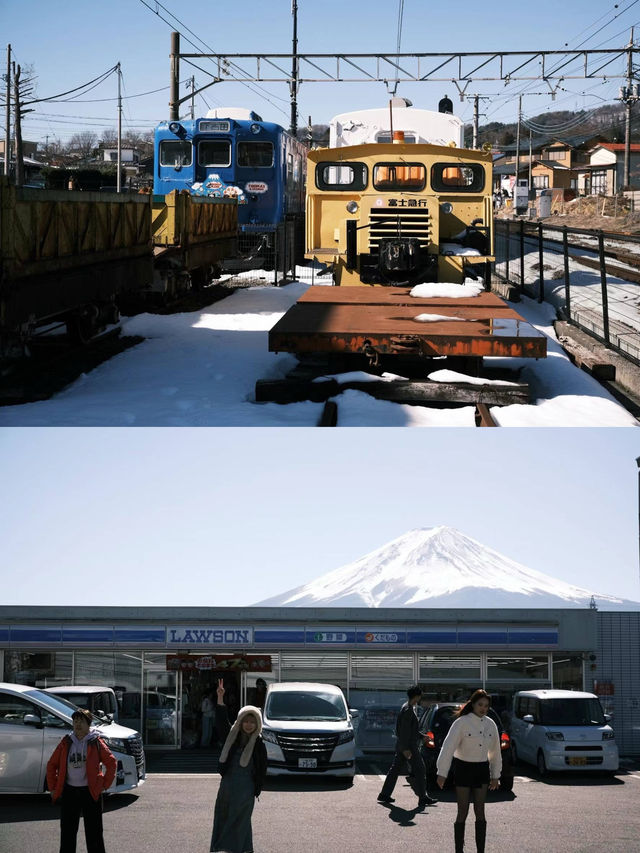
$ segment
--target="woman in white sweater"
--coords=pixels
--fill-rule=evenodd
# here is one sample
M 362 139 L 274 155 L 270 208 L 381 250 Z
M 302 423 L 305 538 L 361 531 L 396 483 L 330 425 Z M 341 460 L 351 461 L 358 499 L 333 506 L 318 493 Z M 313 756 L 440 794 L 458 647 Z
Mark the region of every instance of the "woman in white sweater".
M 485 802 L 488 790 L 494 790 L 498 788 L 502 764 L 500 749 L 500 736 L 496 725 L 487 714 L 490 704 L 490 696 L 483 690 L 478 688 L 460 710 L 444 741 L 437 762 L 437 782 L 442 789 L 450 770 L 453 770 L 458 812 L 454 825 L 455 853 L 464 853 L 465 822 L 468 814 L 470 800 L 473 795 L 475 818 L 475 833 L 477 853 L 484 853 L 486 835 Z

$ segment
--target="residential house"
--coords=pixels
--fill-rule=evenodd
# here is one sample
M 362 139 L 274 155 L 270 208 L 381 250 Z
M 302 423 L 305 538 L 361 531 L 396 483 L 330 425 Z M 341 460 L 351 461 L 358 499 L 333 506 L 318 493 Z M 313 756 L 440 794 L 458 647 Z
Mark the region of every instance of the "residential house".
M 578 191 L 580 195 L 614 195 L 621 191 L 624 185 L 624 171 L 625 143 L 600 142 L 591 148 L 587 162 L 576 170 Z M 630 189 L 640 189 L 640 144 L 630 144 Z

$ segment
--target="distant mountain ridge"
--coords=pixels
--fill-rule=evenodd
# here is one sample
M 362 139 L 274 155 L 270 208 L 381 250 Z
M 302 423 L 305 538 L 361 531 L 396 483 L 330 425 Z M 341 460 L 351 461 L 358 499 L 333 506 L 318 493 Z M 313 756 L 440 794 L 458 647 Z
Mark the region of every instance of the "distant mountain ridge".
M 640 609 L 640 602 L 630 601 L 578 587 L 526 567 L 502 555 L 451 527 L 440 526 L 412 530 L 355 561 L 328 573 L 306 584 L 259 602 L 256 606 L 282 606 L 299 607 L 326 606 L 384 608 L 420 607 L 437 608 L 528 608 L 589 607 L 593 598 L 598 609 Z

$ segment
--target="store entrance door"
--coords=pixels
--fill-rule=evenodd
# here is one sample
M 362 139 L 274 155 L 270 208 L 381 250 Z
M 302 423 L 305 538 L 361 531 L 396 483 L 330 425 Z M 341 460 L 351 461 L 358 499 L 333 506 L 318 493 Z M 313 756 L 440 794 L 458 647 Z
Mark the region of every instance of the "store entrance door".
M 202 749 L 221 748 L 215 729 L 215 707 L 217 703 L 217 688 L 219 679 L 222 679 L 225 690 L 224 701 L 231 721 L 235 720 L 238 712 L 243 703 L 243 674 L 239 671 L 227 671 L 211 669 L 195 669 L 180 672 L 181 719 L 180 732 L 180 746 L 184 749 Z

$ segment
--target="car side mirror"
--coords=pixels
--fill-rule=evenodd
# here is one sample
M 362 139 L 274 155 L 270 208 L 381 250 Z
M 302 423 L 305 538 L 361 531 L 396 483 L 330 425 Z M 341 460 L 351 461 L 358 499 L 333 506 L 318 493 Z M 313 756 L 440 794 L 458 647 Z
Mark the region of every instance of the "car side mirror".
M 359 717 L 359 710 L 357 709 L 349 709 L 349 712 L 352 718 L 355 718 Z
M 535 722 L 533 715 L 529 714 L 527 714 L 522 717 L 523 721 L 527 723 L 532 724 Z
M 610 714 L 606 714 L 605 712 L 604 717 L 604 719 L 606 723 L 610 723 L 610 722 L 612 718 Z
M 40 728 L 42 727 L 42 722 L 39 716 L 34 714 L 25 714 L 23 718 L 23 724 L 28 725 L 34 726 Z

